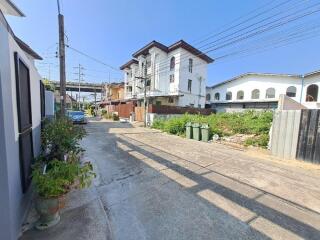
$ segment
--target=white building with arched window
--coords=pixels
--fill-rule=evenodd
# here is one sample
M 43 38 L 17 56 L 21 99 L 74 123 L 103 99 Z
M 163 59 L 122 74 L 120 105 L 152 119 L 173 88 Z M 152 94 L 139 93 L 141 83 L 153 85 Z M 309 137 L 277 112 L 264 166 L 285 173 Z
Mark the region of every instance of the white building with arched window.
M 159 105 L 167 105 L 172 106 L 205 108 L 205 93 L 207 73 L 207 65 L 213 62 L 211 58 L 184 41 L 181 40 L 169 46 L 166 46 L 156 41 L 151 42 L 133 54 L 133 58 L 119 68 L 124 71 L 125 95 L 126 100 L 136 100 L 139 107 L 144 103 L 144 91 L 146 88 L 146 98 L 150 104 Z M 146 83 L 142 80 L 146 78 Z
M 240 111 L 246 109 L 276 109 L 278 105 L 279 97 L 282 93 L 308 108 L 312 109 L 316 109 L 320 108 L 320 94 L 319 90 L 320 82 L 320 70 L 303 75 L 276 74 L 254 73 L 247 73 L 217 84 L 211 87 L 206 87 L 206 107 L 210 106 L 218 112 Z

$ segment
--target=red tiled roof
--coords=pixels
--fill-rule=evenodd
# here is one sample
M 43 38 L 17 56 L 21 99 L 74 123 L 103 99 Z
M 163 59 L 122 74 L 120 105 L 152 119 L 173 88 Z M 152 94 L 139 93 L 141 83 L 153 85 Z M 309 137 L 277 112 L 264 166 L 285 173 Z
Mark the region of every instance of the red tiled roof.
M 182 48 L 191 53 L 200 58 L 208 63 L 211 63 L 215 60 L 213 59 L 199 50 L 189 44 L 183 40 L 181 40 L 177 42 L 168 47 L 168 50 L 169 52 L 179 48 Z
M 204 53 L 203 53 L 198 49 L 197 49 L 189 44 L 183 40 L 181 40 L 173 44 L 168 47 L 156 41 L 153 41 L 148 44 L 133 54 L 132 56 L 136 58 L 140 55 L 147 55 L 150 48 L 155 47 L 156 47 L 162 50 L 167 53 L 179 48 L 182 48 L 200 58 L 208 63 L 211 63 L 215 60 L 213 59 Z M 127 64 L 123 65 L 124 66 Z
M 120 67 L 120 70 L 124 70 L 126 68 L 130 67 L 130 65 L 136 63 L 134 64 L 138 64 L 138 61 L 134 59 L 131 59 L 131 60 Z
M 136 58 L 137 57 L 140 55 L 146 55 L 148 54 L 148 50 L 153 47 L 156 47 L 166 52 L 168 52 L 168 47 L 154 40 L 154 41 L 151 42 L 142 48 L 140 49 L 132 55 L 132 56 Z

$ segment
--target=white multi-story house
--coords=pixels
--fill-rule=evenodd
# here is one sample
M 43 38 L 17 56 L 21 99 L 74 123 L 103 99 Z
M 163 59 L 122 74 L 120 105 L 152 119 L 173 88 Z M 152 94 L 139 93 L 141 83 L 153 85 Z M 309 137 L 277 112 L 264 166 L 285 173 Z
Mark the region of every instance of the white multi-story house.
M 125 99 L 137 99 L 138 105 L 143 102 L 144 92 L 144 80 L 140 77 L 147 77 L 146 90 L 147 88 L 147 98 L 149 103 L 159 105 L 186 106 L 203 108 L 205 105 L 205 98 L 207 71 L 207 64 L 212 63 L 213 59 L 203 53 L 182 40 L 181 40 L 168 47 L 158 42 L 153 41 L 136 52 L 132 55 L 134 58 L 119 68 L 125 72 L 124 81 L 125 79 Z
M 244 74 L 231 79 L 206 88 L 206 104 L 217 110 L 218 112 L 239 111 L 246 109 L 273 109 L 277 108 L 280 94 L 283 94 L 291 98 L 295 101 L 303 105 L 307 108 L 311 108 L 315 109 L 320 108 L 320 98 L 319 94 L 320 76 L 320 70 L 302 75 L 276 74 L 250 73 Z

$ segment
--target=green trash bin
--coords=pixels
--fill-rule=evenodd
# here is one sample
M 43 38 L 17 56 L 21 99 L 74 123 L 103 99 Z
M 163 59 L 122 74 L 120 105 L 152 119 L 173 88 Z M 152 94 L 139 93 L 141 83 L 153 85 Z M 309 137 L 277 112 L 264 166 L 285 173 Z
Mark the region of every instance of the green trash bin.
M 195 123 L 192 125 L 193 139 L 199 141 L 200 141 L 200 125 L 199 123 Z
M 205 124 L 201 126 L 201 140 L 204 142 L 208 142 L 209 140 L 209 128 L 208 124 Z
M 186 125 L 186 138 L 188 139 L 192 139 L 192 123 L 190 122 L 189 121 Z

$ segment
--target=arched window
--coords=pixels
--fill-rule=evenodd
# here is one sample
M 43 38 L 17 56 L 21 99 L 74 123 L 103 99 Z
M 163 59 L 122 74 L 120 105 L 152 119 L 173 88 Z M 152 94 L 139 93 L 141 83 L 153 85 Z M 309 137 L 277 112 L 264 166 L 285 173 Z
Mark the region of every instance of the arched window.
M 318 85 L 313 84 L 309 86 L 308 86 L 307 90 L 306 101 L 309 102 L 316 102 L 318 98 Z
M 189 72 L 192 73 L 193 67 L 193 59 L 190 58 L 189 61 L 189 66 L 188 64 Z
M 220 94 L 219 93 L 215 93 L 214 98 L 214 100 L 220 100 Z
M 226 95 L 226 100 L 232 100 L 232 92 L 227 92 Z
M 175 68 L 175 57 L 172 57 L 170 61 L 170 70 L 174 70 Z
M 266 91 L 266 98 L 275 98 L 275 89 L 273 88 L 268 88 Z
M 208 94 L 206 94 L 206 101 L 210 101 L 211 100 L 211 96 L 208 92 Z
M 239 100 L 243 100 L 244 98 L 244 91 L 241 90 L 237 92 L 237 99 Z
M 297 91 L 296 87 L 292 86 L 291 86 L 287 88 L 286 92 L 286 96 L 291 97 L 296 97 L 296 91 Z
M 259 99 L 260 95 L 260 91 L 258 89 L 254 89 L 251 94 L 251 99 Z

